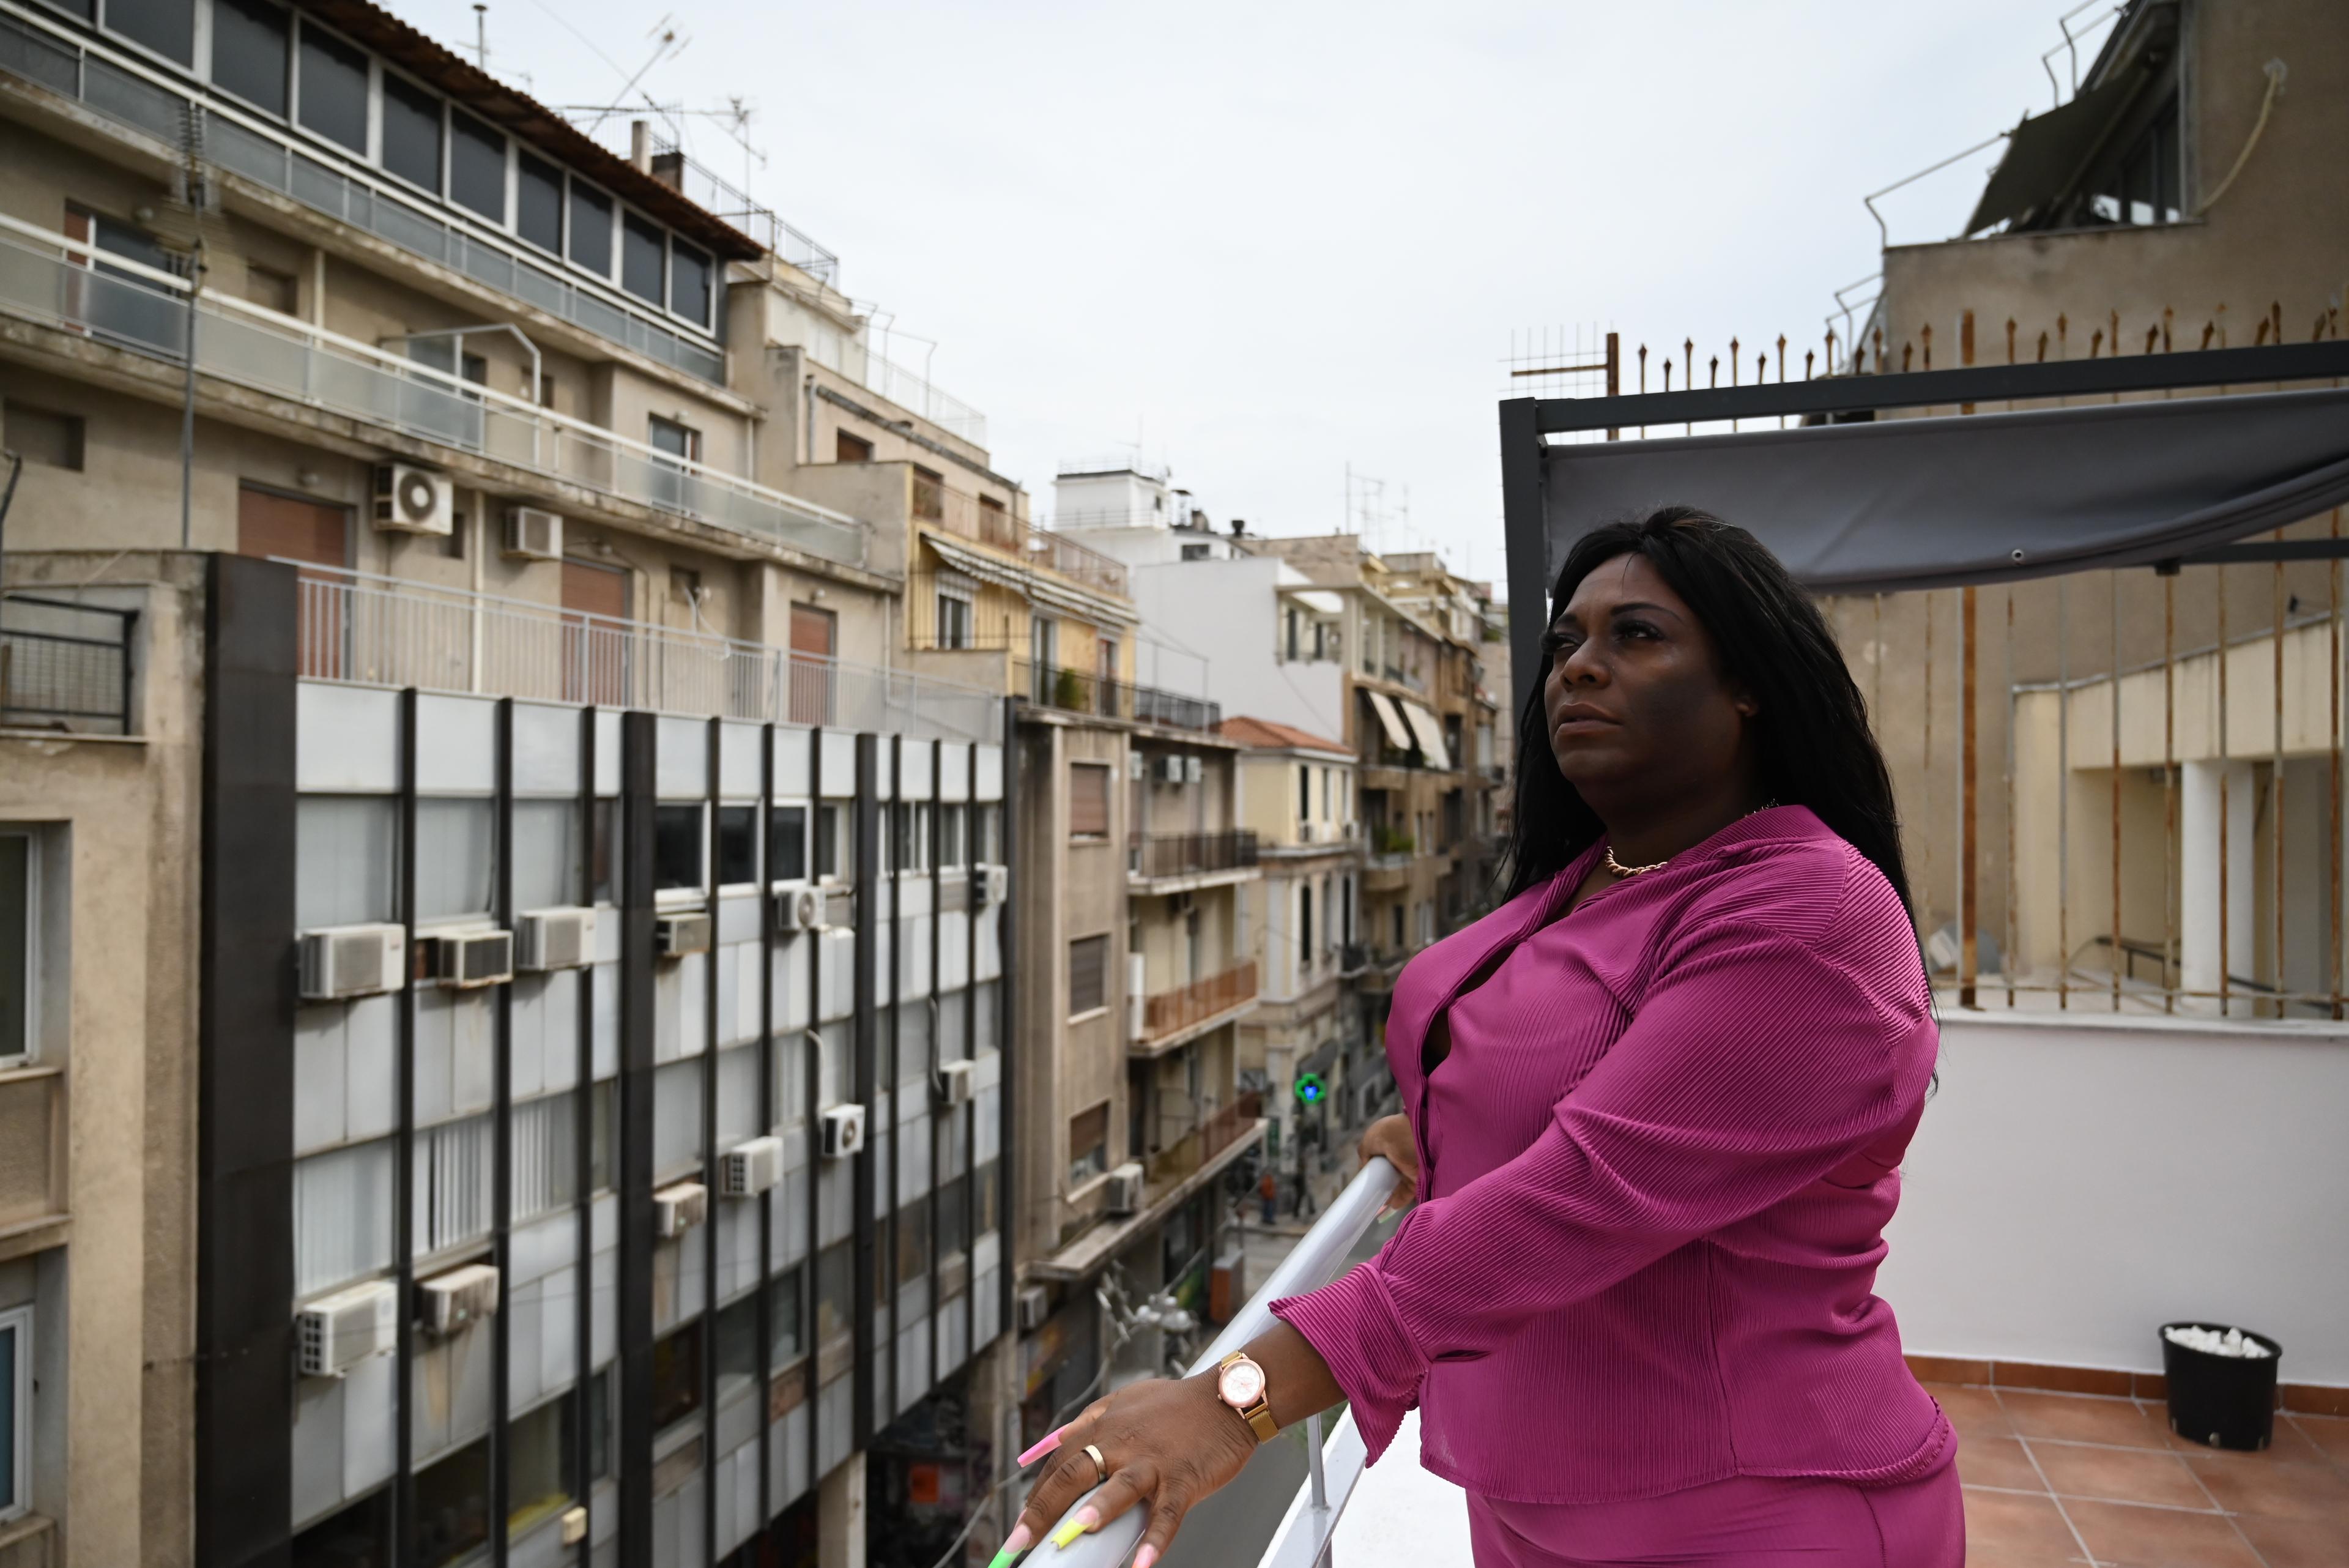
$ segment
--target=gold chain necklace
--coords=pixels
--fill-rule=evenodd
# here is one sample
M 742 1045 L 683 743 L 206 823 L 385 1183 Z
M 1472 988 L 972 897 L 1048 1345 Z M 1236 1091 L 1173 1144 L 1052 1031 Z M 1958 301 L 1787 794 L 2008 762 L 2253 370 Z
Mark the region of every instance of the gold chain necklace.
M 1611 844 L 1603 850 L 1603 865 L 1609 874 L 1619 878 L 1627 878 L 1656 870 L 1668 864 L 1671 857 L 1668 857 L 1652 863 L 1630 867 L 1619 861 L 1613 853 Z M 1776 807 L 1779 804 L 1774 797 L 1741 815 L 1740 821 L 1762 811 Z

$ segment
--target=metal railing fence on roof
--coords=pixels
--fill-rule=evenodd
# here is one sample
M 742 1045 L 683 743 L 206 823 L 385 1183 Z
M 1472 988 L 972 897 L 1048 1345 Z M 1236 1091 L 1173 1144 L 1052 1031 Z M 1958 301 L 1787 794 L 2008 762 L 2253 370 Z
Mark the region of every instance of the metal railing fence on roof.
M 668 513 L 724 527 L 846 565 L 863 565 L 867 535 L 864 526 L 846 516 L 475 383 L 440 367 L 403 358 L 222 293 L 197 295 L 197 369 L 212 376 Z M 184 363 L 190 285 L 173 274 L 0 214 L 0 306 L 107 344 Z
M 0 68 L 83 102 L 95 111 L 181 148 L 188 138 L 191 114 L 200 116 L 202 156 L 223 169 L 267 185 L 308 206 L 695 378 L 722 386 L 727 376 L 723 350 L 706 334 L 699 339 L 655 320 L 645 306 L 611 285 L 595 286 L 554 257 L 534 260 L 526 246 L 453 207 L 415 195 L 332 146 L 284 130 L 140 59 L 6 0 L 0 0 Z
M 652 141 L 652 175 L 674 187 L 689 201 L 738 229 L 786 263 L 835 288 L 839 286 L 839 255 L 787 223 L 779 215 L 665 139 L 657 137 Z
M 1002 700 L 999 694 L 903 670 L 872 667 L 728 638 L 298 562 L 298 567 L 297 672 L 304 679 L 785 723 L 988 742 L 1000 741 Z

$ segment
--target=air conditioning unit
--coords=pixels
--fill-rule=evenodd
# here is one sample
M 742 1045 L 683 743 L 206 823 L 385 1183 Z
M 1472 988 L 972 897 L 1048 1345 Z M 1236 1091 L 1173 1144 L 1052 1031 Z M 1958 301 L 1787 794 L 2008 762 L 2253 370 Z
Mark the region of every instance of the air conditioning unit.
M 1008 897 L 1009 875 L 1008 867 L 997 865 L 980 867 L 973 883 L 980 907 L 1001 903 Z
M 1202 782 L 1204 775 L 1204 760 L 1196 755 L 1190 755 L 1183 758 L 1186 783 L 1196 784 Z
M 782 1174 L 783 1147 L 781 1139 L 772 1136 L 762 1136 L 747 1140 L 726 1152 L 719 1162 L 720 1193 L 727 1198 L 752 1198 L 779 1185 Z
M 674 1239 L 707 1220 L 708 1189 L 701 1182 L 682 1181 L 657 1190 L 654 1194 L 656 1232 L 661 1239 Z
M 498 930 L 434 936 L 419 941 L 419 978 L 427 978 L 445 988 L 470 989 L 512 981 L 514 971 L 512 933 Z
M 556 561 L 563 557 L 563 518 L 559 514 L 535 507 L 518 505 L 506 509 L 502 554 L 508 558 Z
M 492 1264 L 468 1264 L 419 1282 L 420 1324 L 429 1333 L 444 1337 L 452 1335 L 493 1314 L 499 1310 L 501 1278 L 499 1271 Z
M 973 1096 L 975 1086 L 975 1064 L 968 1060 L 945 1063 L 940 1065 L 935 1084 L 936 1101 L 940 1107 L 953 1107 L 969 1103 Z
M 1184 758 L 1178 755 L 1167 755 L 1157 759 L 1157 765 L 1154 772 L 1159 781 L 1170 784 L 1179 784 L 1184 783 L 1186 775 Z
M 711 947 L 711 918 L 707 912 L 696 912 L 659 916 L 655 921 L 655 950 L 657 958 L 676 959 L 688 954 L 707 952 Z
M 396 1344 L 398 1288 L 391 1281 L 375 1281 L 345 1289 L 305 1305 L 297 1314 L 295 1325 L 300 1371 L 303 1376 L 337 1377 L 364 1358 L 393 1349 Z
M 448 475 L 402 462 L 378 463 L 374 475 L 373 521 L 378 530 L 449 535 L 453 528 L 453 486 Z
M 1139 1211 L 1143 1205 L 1144 1184 L 1143 1168 L 1140 1163 L 1128 1161 L 1109 1172 L 1106 1205 L 1107 1212 L 1113 1217 L 1130 1216 Z
M 371 995 L 400 989 L 405 981 L 406 933 L 402 925 L 383 923 L 326 928 L 303 932 L 300 937 L 299 989 L 304 1000 L 327 1001 Z
M 1042 1285 L 1031 1285 L 1019 1290 L 1016 1297 L 1016 1310 L 1018 1328 L 1022 1333 L 1033 1332 L 1042 1327 L 1050 1314 L 1050 1296 Z
M 860 1103 L 834 1106 L 823 1112 L 822 1154 L 828 1158 L 845 1158 L 858 1153 L 864 1147 L 866 1129 L 866 1107 Z
M 565 907 L 524 912 L 518 918 L 516 967 L 527 971 L 544 971 L 583 967 L 594 961 L 596 912 L 593 908 Z
M 775 933 L 786 935 L 821 929 L 824 925 L 825 901 L 820 891 L 812 887 L 800 886 L 784 888 L 775 893 L 771 898 Z

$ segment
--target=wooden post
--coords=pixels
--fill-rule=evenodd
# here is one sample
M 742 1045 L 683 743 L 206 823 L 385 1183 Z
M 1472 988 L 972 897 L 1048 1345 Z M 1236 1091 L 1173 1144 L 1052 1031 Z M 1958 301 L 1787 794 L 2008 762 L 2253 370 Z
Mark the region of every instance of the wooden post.
M 1611 400 L 1620 395 L 1620 364 L 1619 334 L 1610 330 L 1606 336 L 1605 351 L 1605 395 Z M 1612 441 L 1619 439 L 1619 430 L 1610 427 L 1606 433 L 1606 440 Z

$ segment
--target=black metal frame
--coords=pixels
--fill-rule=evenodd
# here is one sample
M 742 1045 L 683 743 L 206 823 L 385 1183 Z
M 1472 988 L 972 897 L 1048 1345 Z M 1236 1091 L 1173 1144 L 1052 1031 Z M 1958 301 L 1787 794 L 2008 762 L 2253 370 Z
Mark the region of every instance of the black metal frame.
M 1501 400 L 1499 417 L 1509 600 L 1514 711 L 1522 713 L 1530 698 L 1550 588 L 1545 494 L 1546 435 L 1775 418 L 1870 414 L 1882 410 L 1945 407 L 2101 395 L 2335 380 L 2349 376 L 2349 341 L 2324 342 L 1831 378 L 1625 397 Z M 2334 558 L 2349 553 L 2330 540 L 2226 545 L 2163 564 L 2165 570 L 2185 564 Z M 1757 439 L 1801 440 L 1800 430 L 1755 432 Z

